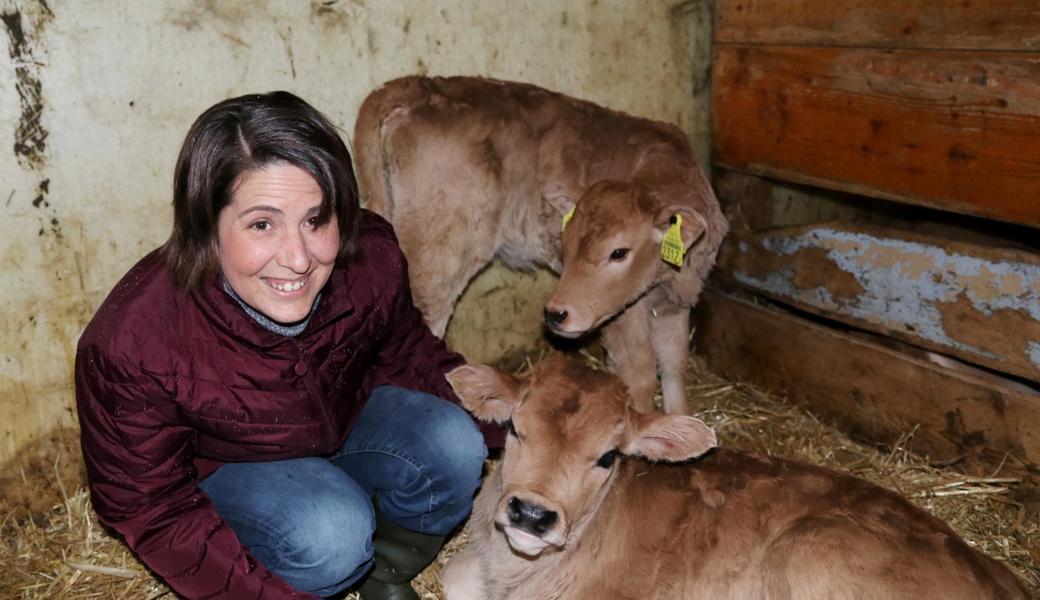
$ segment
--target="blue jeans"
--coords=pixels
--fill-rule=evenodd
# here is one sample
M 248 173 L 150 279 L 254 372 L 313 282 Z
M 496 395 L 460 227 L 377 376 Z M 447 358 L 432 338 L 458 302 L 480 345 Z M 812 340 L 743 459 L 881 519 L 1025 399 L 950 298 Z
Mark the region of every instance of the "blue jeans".
M 217 510 L 256 559 L 298 589 L 326 597 L 346 589 L 363 577 L 374 563 L 372 538 L 375 527 L 374 504 L 385 518 L 421 534 L 446 535 L 469 514 L 487 453 L 480 431 L 466 412 L 457 406 L 432 395 L 384 385 L 374 390 L 357 423 L 340 450 L 328 458 L 312 457 L 269 462 L 225 464 L 199 484 Z

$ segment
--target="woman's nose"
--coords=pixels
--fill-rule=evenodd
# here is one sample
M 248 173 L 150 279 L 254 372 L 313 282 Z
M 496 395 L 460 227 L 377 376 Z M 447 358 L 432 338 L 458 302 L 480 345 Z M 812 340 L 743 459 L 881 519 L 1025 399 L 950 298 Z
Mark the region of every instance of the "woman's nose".
M 278 260 L 279 265 L 290 269 L 296 273 L 302 274 L 308 271 L 310 264 L 310 259 L 306 241 L 303 235 L 298 232 L 290 232 L 283 241 Z

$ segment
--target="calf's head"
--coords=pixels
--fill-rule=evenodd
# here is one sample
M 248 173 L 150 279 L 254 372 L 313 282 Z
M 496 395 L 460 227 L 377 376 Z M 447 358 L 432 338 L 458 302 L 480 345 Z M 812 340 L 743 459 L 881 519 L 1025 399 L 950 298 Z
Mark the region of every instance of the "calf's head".
M 532 558 L 547 550 L 558 550 L 573 542 L 602 501 L 618 473 L 618 463 L 627 456 L 638 456 L 657 461 L 678 461 L 697 457 L 716 445 L 715 433 L 699 419 L 689 416 L 639 413 L 633 408 L 624 384 L 616 377 L 558 356 L 536 364 L 529 375 L 521 378 L 483 365 L 468 365 L 456 368 L 446 376 L 467 410 L 483 420 L 507 424 L 509 432 L 501 465 L 501 492 L 494 518 L 514 551 Z
M 555 334 L 565 337 L 578 337 L 599 326 L 637 300 L 672 268 L 662 260 L 662 241 L 678 214 L 682 219 L 678 224 L 683 246 L 687 251 L 703 237 L 707 226 L 704 216 L 689 206 L 667 202 L 642 184 L 611 181 L 601 181 L 590 187 L 575 204 L 563 197 L 551 200 L 561 213 L 573 210 L 562 235 L 562 271 L 557 287 L 545 308 L 545 322 Z

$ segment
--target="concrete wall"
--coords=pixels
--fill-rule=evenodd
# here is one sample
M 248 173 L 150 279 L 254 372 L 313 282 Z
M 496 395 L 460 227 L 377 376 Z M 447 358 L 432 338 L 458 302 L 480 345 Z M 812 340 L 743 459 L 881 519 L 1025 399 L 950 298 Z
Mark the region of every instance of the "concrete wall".
M 71 370 L 76 339 L 113 284 L 141 256 L 164 241 L 170 229 L 170 181 L 175 154 L 190 123 L 203 109 L 223 98 L 248 92 L 287 89 L 303 96 L 348 132 L 365 93 L 385 80 L 409 73 L 485 75 L 531 82 L 629 112 L 679 123 L 695 139 L 700 152 L 706 147 L 706 113 L 697 106 L 706 91 L 694 81 L 706 62 L 705 0 L 572 0 L 567 2 L 498 0 L 385 2 L 372 0 L 221 1 L 123 0 L 0 0 L 0 239 L 0 285 L 4 306 L 0 322 L 0 462 L 31 440 L 56 427 L 75 424 Z M 549 275 L 522 276 L 493 269 L 481 277 L 479 300 L 464 299 L 448 337 L 474 359 L 486 360 L 535 340 L 540 303 L 553 283 Z M 496 324 L 495 335 L 467 335 L 468 325 Z

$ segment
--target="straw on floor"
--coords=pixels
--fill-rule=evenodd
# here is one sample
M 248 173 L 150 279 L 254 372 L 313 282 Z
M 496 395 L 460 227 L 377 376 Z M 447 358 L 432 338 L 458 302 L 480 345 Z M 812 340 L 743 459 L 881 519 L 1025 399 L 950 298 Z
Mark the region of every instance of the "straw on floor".
M 908 453 L 901 444 L 885 451 L 855 442 L 798 407 L 786 406 L 751 386 L 718 378 L 694 358 L 689 367 L 686 387 L 692 410 L 717 429 L 721 445 L 802 460 L 846 471 L 899 492 L 947 522 L 973 546 L 1010 566 L 1040 598 L 1040 492 L 1033 482 L 1024 482 L 997 469 L 983 477 L 970 477 L 929 465 L 925 460 Z M 75 431 L 60 431 L 27 450 L 0 471 L 0 565 L 0 599 L 172 599 L 176 596 L 152 575 L 96 521 L 89 504 Z M 436 562 L 420 575 L 415 586 L 424 600 L 442 599 L 439 572 L 445 560 L 467 542 L 463 531 L 442 551 Z M 590 363 L 599 364 L 593 356 L 584 355 Z M 908 430 L 903 442 L 915 434 Z

